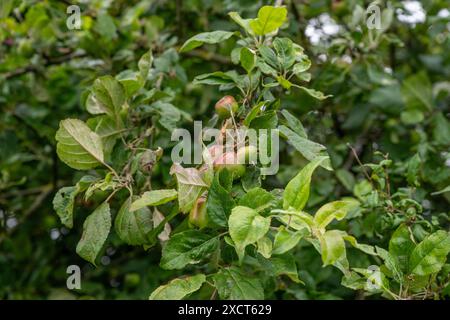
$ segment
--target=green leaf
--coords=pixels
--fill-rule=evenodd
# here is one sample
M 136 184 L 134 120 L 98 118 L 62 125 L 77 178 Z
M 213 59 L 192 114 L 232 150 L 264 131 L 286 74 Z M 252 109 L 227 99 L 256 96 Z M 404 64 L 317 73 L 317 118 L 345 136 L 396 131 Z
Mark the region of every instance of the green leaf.
M 251 121 L 250 126 L 251 129 L 272 129 L 276 128 L 278 122 L 278 118 L 276 112 L 274 111 L 269 111 L 262 115 L 256 117 Z M 259 150 L 260 154 L 267 154 L 267 150 L 261 150 L 261 145 Z
M 130 70 L 125 70 L 116 75 L 116 78 L 123 87 L 126 94 L 126 97 L 130 98 L 131 97 L 144 85 L 144 82 L 139 72 L 134 71 Z
M 414 109 L 410 110 L 408 110 L 401 112 L 400 117 L 401 121 L 405 124 L 408 125 L 412 125 L 417 124 L 423 121 L 425 117 L 422 111 Z
M 350 211 L 358 207 L 359 203 L 357 200 L 353 200 L 349 199 L 349 200 L 331 202 L 324 205 L 317 211 L 314 217 L 314 220 L 318 227 L 324 229 L 331 221 L 335 219 L 339 221 L 343 219 L 348 213 Z
M 444 116 L 442 112 L 438 112 L 440 113 L 435 114 L 433 118 L 433 125 L 434 123 L 433 132 L 433 138 L 437 144 L 446 145 L 450 145 L 450 121 Z
M 239 205 L 247 207 L 254 209 L 259 212 L 267 208 L 268 208 L 274 204 L 275 199 L 274 195 L 267 191 L 261 188 L 257 187 L 250 190 L 244 195 L 239 199 Z
M 376 247 L 377 254 L 382 258 L 386 267 L 392 274 L 394 278 L 397 282 L 402 283 L 403 281 L 403 273 L 401 269 L 397 259 L 391 255 L 388 251 L 379 247 Z
M 420 156 L 417 152 L 408 162 L 407 165 L 407 175 L 406 175 L 408 183 L 413 186 L 416 187 L 420 186 L 419 180 L 420 172 L 420 167 L 421 161 Z
M 85 193 L 84 197 L 86 201 L 90 199 L 95 193 L 97 191 L 108 191 L 120 188 L 120 184 L 114 178 L 113 180 L 113 175 L 110 171 L 105 177 L 105 178 L 94 182 L 94 183 L 90 184 Z
M 138 62 L 138 68 L 141 76 L 144 81 L 147 79 L 148 75 L 153 63 L 153 56 L 151 51 L 149 51 L 143 55 Z
M 321 100 L 328 99 L 326 98 L 333 96 L 331 95 L 325 95 L 321 92 L 313 89 L 297 85 L 292 85 L 302 90 L 308 94 L 310 96 L 316 99 Z
M 260 253 L 264 258 L 268 259 L 271 257 L 273 245 L 271 239 L 266 236 L 265 236 L 260 239 L 257 242 L 258 253 Z
M 117 29 L 115 25 L 114 21 L 112 17 L 105 13 L 98 15 L 96 22 L 94 26 L 95 31 L 97 32 L 103 37 L 110 41 L 117 37 Z
M 93 115 L 106 114 L 106 110 L 105 110 L 103 105 L 101 104 L 100 103 L 92 92 L 91 91 L 87 97 L 85 104 L 85 107 L 88 112 Z
M 230 235 L 235 245 L 235 248 L 239 258 L 239 261 L 242 262 L 245 253 L 245 249 L 247 245 L 255 243 L 268 232 L 270 225 L 270 218 L 265 218 L 259 215 L 256 210 L 242 206 L 236 206 L 232 211 L 228 223 Z
M 257 18 L 250 21 L 250 26 L 256 35 L 265 35 L 271 33 L 281 27 L 285 21 L 287 17 L 287 9 L 284 7 L 264 6 L 259 9 Z
M 307 134 L 301 122 L 293 115 L 286 110 L 281 110 L 281 113 L 287 121 L 289 128 L 302 138 L 307 139 Z
M 69 229 L 73 227 L 73 216 L 74 202 L 77 195 L 85 190 L 94 182 L 96 178 L 86 175 L 88 176 L 83 176 L 75 186 L 65 187 L 61 188 L 56 194 L 53 200 L 53 207 L 60 219 L 62 224 L 69 228 Z
M 204 43 L 213 44 L 219 43 L 228 39 L 235 34 L 234 32 L 222 31 L 214 31 L 212 32 L 206 32 L 198 34 L 192 37 L 185 42 L 182 46 L 179 51 L 184 52 L 190 51 L 204 44 Z
M 203 284 L 206 280 L 206 276 L 202 274 L 198 274 L 193 276 L 182 278 L 178 278 L 171 281 L 167 284 L 159 287 L 150 294 L 149 300 L 181 300 L 186 296 L 200 289 Z
M 171 132 L 177 128 L 179 123 L 182 119 L 183 116 L 186 119 L 190 119 L 189 115 L 177 108 L 170 103 L 164 102 L 160 100 L 148 106 L 147 110 L 150 112 L 155 113 L 159 115 L 159 119 L 158 121 L 160 125 L 168 131 Z
M 147 236 L 148 234 L 153 228 L 152 212 L 148 208 L 144 207 L 134 210 L 130 210 L 131 198 L 128 198 L 122 205 L 115 219 L 115 230 L 120 239 L 130 245 L 140 245 L 149 244 L 150 242 Z
M 273 45 L 277 54 L 277 59 L 278 57 L 279 65 L 284 69 L 282 70 L 287 70 L 291 67 L 292 67 L 295 62 L 296 58 L 295 52 L 293 46 L 293 41 L 288 38 L 275 38 L 274 42 L 273 40 Z
M 401 224 L 396 230 L 391 237 L 389 244 L 389 253 L 397 260 L 399 265 L 402 272 L 405 273 L 409 270 L 409 257 L 412 251 L 416 246 L 411 237 L 413 237 L 408 228 L 405 224 Z
M 347 190 L 351 192 L 353 189 L 355 185 L 355 180 L 354 176 L 347 170 L 342 168 L 336 171 L 336 176 L 341 183 Z
M 91 213 L 86 219 L 83 225 L 83 231 L 82 236 L 76 247 L 76 252 L 84 259 L 95 265 L 95 262 L 109 234 L 111 226 L 111 219 L 110 208 L 108 202 L 104 202 Z
M 230 12 L 228 13 L 232 20 L 234 21 L 245 30 L 248 34 L 252 35 L 254 34 L 253 31 L 250 26 L 250 21 L 252 21 L 252 19 L 244 19 L 236 12 Z
M 94 95 L 97 102 L 97 106 L 101 109 L 101 113 L 106 113 L 111 116 L 115 119 L 117 115 L 120 111 L 122 107 L 125 102 L 125 92 L 124 88 L 120 82 L 111 76 L 107 75 L 96 79 L 92 87 L 92 91 Z
M 148 191 L 142 194 L 142 196 L 131 204 L 130 211 L 132 212 L 148 206 L 157 206 L 168 202 L 176 199 L 178 194 L 176 190 L 172 189 L 162 189 L 160 190 L 156 190 Z
M 281 67 L 279 63 L 278 58 L 274 50 L 265 45 L 263 45 L 259 48 L 259 52 L 263 60 L 269 67 L 274 68 L 277 70 L 281 69 Z M 264 73 L 268 73 L 271 74 L 271 72 L 265 72 L 264 70 L 260 70 Z M 264 66 L 263 69 L 265 68 Z
M 354 195 L 360 199 L 361 201 L 365 201 L 368 197 L 368 196 L 374 192 L 373 187 L 369 181 L 365 180 L 362 180 L 355 184 L 353 191 Z
M 201 84 L 212 85 L 217 85 L 236 84 L 238 81 L 238 76 L 236 72 L 235 71 L 223 72 L 217 71 L 219 72 L 216 72 L 205 74 L 200 75 L 194 78 L 193 83 L 195 85 Z
M 273 77 L 276 77 L 277 75 L 277 70 L 262 60 L 263 59 L 258 58 L 256 64 L 260 71 L 265 74 L 270 75 Z
M 302 72 L 304 73 L 296 73 L 295 75 L 300 81 L 309 82 L 311 79 L 311 73 L 307 72 Z
M 150 245 L 154 245 L 157 237 L 161 241 L 168 241 L 170 237 L 170 234 L 172 230 L 170 224 L 167 222 L 174 218 L 178 213 L 176 210 L 172 211 L 167 217 L 162 214 L 156 207 L 153 211 L 152 221 L 153 220 L 153 229 L 147 237 L 150 241 Z
M 59 190 L 56 194 L 53 200 L 53 207 L 60 219 L 62 224 L 69 228 L 73 228 L 73 215 L 74 201 L 76 196 L 79 192 L 79 186 L 71 186 L 69 187 L 64 187 Z
M 299 211 L 301 211 L 305 206 L 309 197 L 310 189 L 311 178 L 314 171 L 320 164 L 329 157 L 318 157 L 303 168 L 287 185 L 284 192 L 283 197 L 283 208 L 287 209 L 291 207 Z
M 450 185 L 445 188 L 439 191 L 432 193 L 431 195 L 435 196 L 436 195 L 442 194 L 450 192 Z
M 296 75 L 298 76 L 299 74 L 304 72 L 308 70 L 311 66 L 311 62 L 309 59 L 305 59 L 300 62 L 296 63 L 293 67 L 292 72 Z
M 243 273 L 239 268 L 233 266 L 231 267 L 223 268 L 217 273 L 213 275 L 214 284 L 217 289 L 221 299 L 234 300 L 264 300 L 264 291 L 260 280 Z
M 2 2 L 0 4 L 0 19 L 4 19 L 4 18 L 8 17 L 8 16 L 12 10 L 14 2 L 14 0 L 2 0 Z
M 230 214 L 232 209 L 235 205 L 235 202 L 230 193 L 230 189 L 227 187 L 230 186 L 231 187 L 232 180 L 232 176 L 228 170 L 221 170 L 215 174 L 213 181 L 208 192 L 207 205 L 206 203 L 208 219 L 216 225 L 222 227 L 226 227 L 228 222 L 228 218 Z
M 287 226 L 298 231 L 302 231 L 305 229 L 309 231 L 314 225 L 313 217 L 307 213 L 299 211 L 300 212 L 291 212 L 291 214 L 282 214 L 279 216 L 277 216 L 277 219 Z
M 104 163 L 103 147 L 101 139 L 97 134 L 90 130 L 88 126 L 83 121 L 76 119 L 61 120 L 59 128 L 56 134 L 57 148 L 57 153 L 60 159 L 69 166 L 75 169 L 82 170 L 92 169 L 100 164 Z
M 110 117 L 106 115 L 102 115 L 100 116 L 94 117 L 87 120 L 86 124 L 96 133 L 100 136 L 102 143 L 103 147 L 104 157 L 107 159 L 110 155 L 114 147 L 117 140 L 120 136 L 121 130 L 118 129 L 115 121 Z
M 377 255 L 373 246 L 372 246 L 365 244 L 358 243 L 358 242 L 355 237 L 352 236 L 345 233 L 343 233 L 343 239 L 347 241 L 355 248 L 362 251 L 363 252 L 370 255 Z
M 253 119 L 259 115 L 262 112 L 267 101 L 262 101 L 257 104 L 253 106 L 251 110 L 247 115 L 243 123 L 244 125 L 248 127 Z
M 341 281 L 341 285 L 342 285 L 353 290 L 364 290 L 367 284 L 367 279 L 363 277 L 357 273 L 353 271 L 351 271 L 347 276 L 343 277 Z
M 219 243 L 219 237 L 212 237 L 197 230 L 190 230 L 178 233 L 172 236 L 163 248 L 161 262 L 160 264 L 162 268 L 169 270 L 176 269 L 181 269 L 190 264 L 196 264 L 205 259 L 208 255 L 217 250 Z
M 371 92 L 369 98 L 369 103 L 388 113 L 393 113 L 398 114 L 398 112 L 404 108 L 404 104 L 401 95 L 401 90 L 399 85 L 395 83 L 391 85 L 379 87 Z M 363 113 L 361 111 L 360 116 L 363 116 Z
M 240 52 L 240 62 L 243 68 L 249 73 L 252 71 L 255 65 L 256 61 L 256 57 L 254 53 L 249 49 L 245 47 L 243 47 Z
M 268 260 L 259 258 L 258 260 L 263 268 L 265 272 L 274 277 L 285 275 L 289 277 L 293 282 L 298 283 L 304 283 L 299 279 L 298 274 L 297 266 L 293 256 L 289 254 L 282 255 L 276 256 Z
M 430 82 L 426 73 L 422 71 L 422 72 L 416 74 L 409 77 L 403 81 L 401 93 L 407 110 L 428 111 L 433 111 L 433 99 L 432 88 Z
M 251 191 L 250 190 L 261 186 L 261 168 L 255 165 L 250 165 L 249 167 L 248 165 L 245 174 L 241 177 L 241 181 L 243 189 L 247 192 Z
M 422 242 L 417 245 L 411 253 L 409 261 L 409 273 L 415 274 L 421 276 L 423 276 L 439 272 L 442 267 L 446 262 L 447 256 L 450 251 L 450 236 L 448 232 L 443 230 L 439 230 L 425 238 Z
M 281 134 L 285 136 L 288 142 L 307 159 L 311 161 L 318 157 L 322 155 L 326 149 L 326 147 L 322 145 L 309 140 L 301 136 L 295 132 L 283 125 L 282 125 L 277 128 Z M 330 164 L 328 160 L 321 163 L 321 166 L 328 170 L 332 170 Z
M 194 205 L 195 202 L 208 185 L 203 181 L 201 174 L 197 169 L 193 168 L 184 168 L 176 163 L 171 166 L 170 174 L 175 174 L 177 179 L 178 191 L 178 199 L 179 207 L 180 211 L 186 213 L 190 211 Z
M 231 60 L 233 64 L 239 64 L 240 60 L 240 53 L 243 47 L 236 47 L 231 51 L 230 56 Z
M 279 255 L 284 253 L 290 250 L 296 246 L 303 236 L 308 233 L 307 229 L 302 229 L 302 231 L 291 232 L 287 230 L 284 226 L 280 226 L 278 231 L 275 237 L 272 252 L 275 255 Z
M 79 187 L 80 191 L 81 192 L 82 192 L 88 189 L 91 185 L 99 180 L 100 179 L 96 177 L 91 175 L 85 175 L 78 181 L 77 186 Z
M 324 266 L 332 265 L 346 257 L 346 253 L 345 244 L 343 237 L 342 231 L 338 230 L 331 230 L 326 232 L 319 237 L 322 259 Z
M 389 29 L 389 28 L 392 23 L 394 16 L 394 9 L 389 7 L 390 8 L 387 8 L 383 9 L 382 13 L 381 22 L 381 27 L 379 30 L 380 33 L 384 32 Z

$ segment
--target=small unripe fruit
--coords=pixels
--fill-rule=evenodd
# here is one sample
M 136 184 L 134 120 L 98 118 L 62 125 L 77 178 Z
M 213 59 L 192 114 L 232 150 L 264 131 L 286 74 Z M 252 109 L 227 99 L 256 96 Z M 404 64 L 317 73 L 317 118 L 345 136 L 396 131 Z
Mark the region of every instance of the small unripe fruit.
M 208 151 L 212 161 L 214 162 L 215 161 L 219 158 L 222 157 L 224 148 L 223 145 L 216 144 L 208 147 Z
M 257 155 L 258 151 L 256 147 L 251 145 L 249 146 L 241 147 L 237 152 L 237 159 L 239 164 L 255 164 L 257 160 Z
M 207 226 L 208 225 L 208 221 L 206 207 L 206 198 L 204 197 L 199 197 L 190 212 L 189 215 L 189 224 L 193 226 L 199 227 L 201 229 Z
M 127 274 L 126 274 L 124 282 L 126 287 L 134 287 L 138 286 L 141 281 L 140 275 L 137 273 L 129 273 Z
M 157 163 L 155 163 L 152 169 L 152 175 L 155 177 L 159 175 L 160 173 L 161 175 L 161 166 L 159 162 Z
M 238 108 L 238 104 L 234 98 L 235 97 L 227 95 L 222 98 L 216 103 L 215 108 L 217 114 L 222 118 L 227 118 L 231 116 L 231 113 L 235 114 L 237 112 Z
M 234 179 L 236 179 L 240 177 L 245 173 L 246 169 L 245 165 L 241 164 L 238 163 L 236 153 L 232 152 L 227 152 L 221 157 L 217 159 L 214 163 L 214 168 L 220 170 L 224 168 L 228 170 L 232 174 Z

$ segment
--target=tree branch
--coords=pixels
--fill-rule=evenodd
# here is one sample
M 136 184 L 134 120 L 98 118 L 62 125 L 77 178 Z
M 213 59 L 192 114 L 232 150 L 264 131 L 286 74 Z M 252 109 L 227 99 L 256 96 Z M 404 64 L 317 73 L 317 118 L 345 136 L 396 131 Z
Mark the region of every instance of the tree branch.
M 205 50 L 198 49 L 196 50 L 190 51 L 186 53 L 188 56 L 192 57 L 196 57 L 200 58 L 204 60 L 215 62 L 222 64 L 227 64 L 231 65 L 232 63 L 230 59 L 228 57 L 210 52 L 209 52 Z
M 61 56 L 49 58 L 45 58 L 44 67 L 49 67 L 47 66 L 62 64 L 73 59 L 85 57 L 87 56 L 87 54 L 83 52 L 79 52 L 73 51 L 69 53 Z M 26 73 L 33 72 L 38 72 L 39 70 L 38 66 L 33 65 L 29 65 L 29 66 L 24 67 L 8 72 L 4 73 L 4 78 L 8 79 L 22 75 Z

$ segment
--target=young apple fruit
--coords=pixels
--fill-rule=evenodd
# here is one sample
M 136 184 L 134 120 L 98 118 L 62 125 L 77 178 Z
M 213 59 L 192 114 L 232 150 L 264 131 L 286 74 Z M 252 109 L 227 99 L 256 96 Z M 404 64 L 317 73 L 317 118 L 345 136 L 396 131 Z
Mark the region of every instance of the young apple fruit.
M 199 197 L 191 210 L 189 214 L 189 220 L 188 220 L 190 225 L 195 226 L 201 229 L 207 226 L 208 225 L 208 221 L 206 209 L 206 197 L 202 196 L 200 197 Z
M 228 152 L 223 154 L 223 156 L 215 160 L 213 164 L 215 169 L 219 170 L 223 169 L 227 169 L 230 173 L 232 173 L 234 179 L 236 179 L 240 177 L 245 173 L 246 169 L 245 165 L 238 163 L 237 158 L 237 154 L 234 152 Z
M 233 112 L 234 115 L 237 112 L 238 108 L 238 104 L 233 96 L 227 95 L 220 99 L 215 105 L 215 109 L 217 114 L 222 118 L 229 118 Z
M 257 157 L 258 151 L 256 147 L 252 145 L 248 145 L 250 146 L 245 146 L 240 148 L 237 152 L 237 159 L 239 164 L 255 164 L 257 160 Z

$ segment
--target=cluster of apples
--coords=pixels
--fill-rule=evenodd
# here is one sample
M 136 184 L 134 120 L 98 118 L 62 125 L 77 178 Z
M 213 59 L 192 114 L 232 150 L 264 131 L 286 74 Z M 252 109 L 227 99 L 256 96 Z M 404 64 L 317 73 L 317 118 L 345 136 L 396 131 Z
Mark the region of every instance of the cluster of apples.
M 240 178 L 245 172 L 246 168 L 245 164 L 247 164 L 251 161 L 256 161 L 257 153 L 257 147 L 250 145 L 245 146 L 238 136 L 226 137 L 226 130 L 229 126 L 230 122 L 228 118 L 233 117 L 238 110 L 238 104 L 233 96 L 227 95 L 220 99 L 215 105 L 216 112 L 221 119 L 227 119 L 222 129 L 222 136 L 217 143 L 209 147 L 208 150 L 215 170 L 220 170 L 225 168 L 233 174 L 234 179 Z M 234 145 L 237 151 L 234 150 L 230 151 L 224 147 L 223 142 L 225 138 L 230 138 L 234 140 Z
M 257 153 L 257 148 L 252 145 L 245 145 L 239 146 L 239 143 L 235 143 L 235 147 L 230 152 L 223 143 L 226 138 L 226 129 L 229 128 L 232 123 L 229 118 L 234 116 L 238 110 L 238 104 L 233 96 L 226 95 L 215 104 L 215 108 L 216 112 L 221 119 L 226 119 L 222 129 L 223 136 L 214 144 L 208 147 L 209 156 L 212 161 L 214 171 L 219 171 L 225 169 L 231 173 L 234 179 L 238 179 L 244 175 L 246 171 L 246 165 L 256 161 Z M 206 208 L 207 192 L 198 198 L 194 206 L 191 210 L 189 216 L 189 224 L 202 228 L 208 224 L 206 212 Z M 239 137 L 231 137 L 232 139 L 239 140 Z

